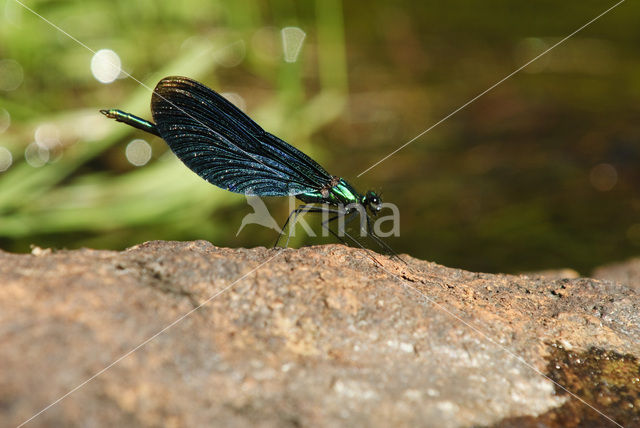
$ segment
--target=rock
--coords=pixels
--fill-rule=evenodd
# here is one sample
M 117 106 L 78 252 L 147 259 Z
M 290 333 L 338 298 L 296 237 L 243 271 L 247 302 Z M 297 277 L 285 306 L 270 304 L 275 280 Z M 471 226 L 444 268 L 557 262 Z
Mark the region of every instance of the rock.
M 609 264 L 595 269 L 593 273 L 594 278 L 603 279 L 622 283 L 638 290 L 640 290 L 640 258 L 634 258 L 624 262 Z
M 573 269 L 567 268 L 562 268 L 560 269 L 553 269 L 531 272 L 524 272 L 523 275 L 530 276 L 537 276 L 542 277 L 549 280 L 560 279 L 575 279 L 580 277 L 579 273 Z
M 218 248 L 205 241 L 188 242 L 149 242 L 121 252 L 88 250 L 48 251 L 40 249 L 27 256 L 0 252 L 0 426 L 16 426 L 34 416 L 26 426 L 228 426 L 374 426 L 545 426 L 562 421 L 593 421 L 603 427 L 614 424 L 551 382 L 558 381 L 625 426 L 639 425 L 638 364 L 635 356 L 640 355 L 640 305 L 637 292 L 626 285 L 607 281 L 482 274 L 453 269 L 403 256 L 407 264 L 378 255 L 338 245 L 279 250 Z

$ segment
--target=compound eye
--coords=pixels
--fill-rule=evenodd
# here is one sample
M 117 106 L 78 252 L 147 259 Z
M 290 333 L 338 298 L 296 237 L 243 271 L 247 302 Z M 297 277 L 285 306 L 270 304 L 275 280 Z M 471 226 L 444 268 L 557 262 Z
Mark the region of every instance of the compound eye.
M 380 197 L 372 191 L 368 191 L 364 200 L 364 202 L 372 212 L 376 212 L 380 211 L 382 207 L 381 206 L 382 202 Z
M 381 209 L 381 201 L 379 197 L 375 196 L 370 199 L 370 204 L 373 210 L 378 211 L 382 210 Z

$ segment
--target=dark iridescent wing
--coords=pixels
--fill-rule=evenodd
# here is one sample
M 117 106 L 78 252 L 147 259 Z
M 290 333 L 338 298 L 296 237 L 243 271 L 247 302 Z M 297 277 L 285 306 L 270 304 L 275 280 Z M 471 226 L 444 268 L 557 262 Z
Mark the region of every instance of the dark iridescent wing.
M 151 104 L 152 115 L 159 133 L 182 162 L 201 177 L 219 187 L 238 193 L 263 196 L 278 196 L 295 195 L 316 190 L 328 185 L 332 178 L 323 168 L 305 154 L 264 130 L 240 110 L 216 92 L 191 79 L 183 77 L 168 77 L 161 80 L 155 88 Z

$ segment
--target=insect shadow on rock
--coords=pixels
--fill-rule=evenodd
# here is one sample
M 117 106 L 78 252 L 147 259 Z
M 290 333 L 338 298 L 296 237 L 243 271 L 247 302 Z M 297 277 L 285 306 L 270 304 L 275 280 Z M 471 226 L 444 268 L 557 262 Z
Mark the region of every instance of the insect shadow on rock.
M 366 220 L 366 233 L 381 247 L 395 256 L 395 252 L 379 237 L 375 234 L 371 226 L 372 219 L 382 208 L 382 200 L 373 190 L 361 195 L 344 179 L 330 174 L 315 161 L 294 147 L 264 130 L 243 112 L 215 91 L 194 80 L 184 77 L 166 77 L 159 82 L 153 92 L 151 103 L 151 110 L 154 123 L 118 109 L 100 110 L 107 117 L 160 137 L 165 140 L 175 155 L 189 168 L 206 181 L 226 190 L 247 195 L 264 196 L 293 196 L 305 203 L 290 213 L 276 241 L 276 247 L 292 217 L 294 225 L 299 214 L 307 212 L 333 214 L 321 224 L 345 244 L 343 239 L 327 225 L 343 215 L 347 224 L 358 216 Z

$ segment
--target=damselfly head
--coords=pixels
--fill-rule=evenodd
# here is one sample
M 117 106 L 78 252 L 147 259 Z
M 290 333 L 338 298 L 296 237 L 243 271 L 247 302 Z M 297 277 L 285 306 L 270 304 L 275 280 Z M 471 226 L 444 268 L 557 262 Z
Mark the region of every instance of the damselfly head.
M 368 191 L 363 199 L 363 205 L 369 208 L 373 214 L 377 214 L 381 210 L 382 206 L 382 201 L 380 196 L 373 191 Z

